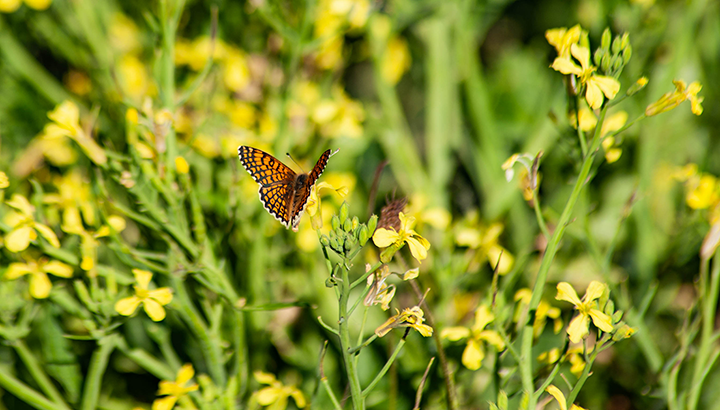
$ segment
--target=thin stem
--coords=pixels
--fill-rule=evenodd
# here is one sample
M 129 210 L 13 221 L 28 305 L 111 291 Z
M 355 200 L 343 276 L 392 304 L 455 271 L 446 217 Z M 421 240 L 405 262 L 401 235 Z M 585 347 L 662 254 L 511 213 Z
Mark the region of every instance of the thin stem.
M 575 385 L 567 397 L 567 402 L 571 404 L 574 402 L 587 379 L 590 375 L 590 371 L 595 359 L 599 353 L 602 349 L 603 342 L 599 340 L 589 357 L 586 352 L 588 347 L 585 345 L 584 353 L 585 357 L 585 365 L 583 371 L 581 375 L 578 379 Z
M 350 354 L 349 349 L 351 345 L 349 327 L 349 323 L 348 304 L 350 291 L 349 280 L 349 273 L 347 269 L 341 268 L 342 279 L 340 283 L 339 316 L 339 332 L 341 348 L 342 353 L 347 375 L 349 382 L 352 401 L 354 410 L 364 410 L 365 406 L 363 392 L 360 383 L 356 365 Z M 346 260 L 344 265 L 348 265 Z
M 39 364 L 37 360 L 25 343 L 21 340 L 16 340 L 11 343 L 27 368 L 43 392 L 59 406 L 69 410 L 70 408 L 65 401 L 53 383 Z
M 350 353 L 353 354 L 359 351 L 363 348 L 366 347 L 375 340 L 378 337 L 375 333 L 367 339 L 361 344 L 357 346 L 350 349 L 349 350 Z
M 603 108 L 597 125 L 594 134 L 590 149 L 585 157 L 579 174 L 572 192 L 558 221 L 557 226 L 550 239 L 544 254 L 528 308 L 529 313 L 535 311 L 540 302 L 550 267 L 553 261 L 559 245 L 572 215 L 576 203 L 585 185 L 592 166 L 595 155 L 601 143 L 600 133 L 605 117 L 607 108 Z M 527 408 L 535 408 L 537 402 L 533 392 L 535 391 L 532 373 L 533 355 L 532 357 L 533 326 L 529 321 L 533 314 L 528 314 L 522 333 L 521 344 L 522 360 L 520 364 L 520 370 L 523 388 L 528 396 L 529 400 Z
M 321 381 L 328 395 L 336 410 L 342 410 L 342 406 L 341 406 L 332 389 L 327 378 L 328 377 L 322 377 Z
M 15 396 L 23 402 L 42 410 L 64 410 L 67 408 L 52 402 L 30 387 L 18 379 L 13 376 L 8 372 L 2 371 L 0 374 L 0 387 Z
M 111 334 L 99 340 L 98 343 L 99 347 L 93 354 L 91 360 L 84 389 L 81 407 L 82 410 L 93 410 L 97 408 L 98 400 L 102 381 L 102 377 L 106 370 L 110 355 L 117 345 L 118 334 Z
M 394 362 L 397 356 L 402 349 L 405 343 L 405 339 L 410 329 L 411 328 L 407 328 L 405 334 L 396 347 L 393 353 L 384 366 L 369 385 L 362 392 L 362 396 L 366 397 L 372 390 L 387 372 L 391 366 Z

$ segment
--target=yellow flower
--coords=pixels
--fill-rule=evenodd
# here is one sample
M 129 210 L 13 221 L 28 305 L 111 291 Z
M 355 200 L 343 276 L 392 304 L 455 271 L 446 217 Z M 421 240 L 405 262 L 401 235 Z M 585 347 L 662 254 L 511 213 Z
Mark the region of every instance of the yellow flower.
M 375 334 L 379 337 L 382 337 L 394 328 L 405 327 L 411 327 L 418 331 L 422 336 L 427 337 L 432 336 L 434 330 L 430 326 L 423 324 L 424 320 L 424 312 L 417 306 L 410 308 L 405 308 L 402 313 L 396 310 L 397 314 L 389 319 L 375 330 Z
M 566 282 L 562 282 L 557 285 L 557 291 L 556 299 L 571 302 L 579 313 L 570 323 L 568 327 L 567 332 L 570 337 L 571 342 L 577 343 L 589 334 L 589 323 L 591 318 L 596 327 L 605 332 L 609 333 L 613 331 L 612 319 L 608 315 L 597 309 L 597 301 L 607 289 L 606 285 L 597 281 L 591 281 L 582 300 L 580 300 L 572 286 Z
M 311 218 L 312 228 L 316 230 L 323 227 L 322 213 L 320 212 L 321 208 L 321 195 L 319 194 L 322 190 L 329 191 L 335 191 L 341 198 L 345 198 L 348 194 L 348 188 L 344 186 L 335 187 L 327 182 L 321 182 L 314 185 L 311 190 L 310 196 L 307 202 L 306 211 Z
M 605 158 L 608 163 L 612 163 L 617 161 L 621 155 L 622 150 L 616 146 L 615 147 L 616 140 L 614 136 L 610 136 L 606 137 L 607 134 L 616 132 L 621 129 L 627 121 L 628 116 L 625 111 L 618 111 L 618 112 L 608 117 L 603 124 L 600 135 L 603 138 L 602 145 L 605 152 Z
M 103 225 L 96 231 L 87 231 L 84 227 L 77 208 L 70 208 L 65 211 L 62 228 L 65 232 L 77 235 L 81 237 L 81 245 L 80 245 L 82 260 L 81 258 L 80 268 L 87 272 L 89 277 L 95 277 L 97 273 L 96 264 L 97 266 L 97 249 L 99 245 L 98 238 L 109 236 L 111 232 L 111 227 L 117 232 L 124 230 L 126 226 L 125 220 L 121 216 L 113 215 L 108 217 L 108 225 Z
M 8 212 L 4 218 L 4 223 L 14 229 L 4 237 L 5 247 L 12 252 L 19 252 L 26 249 L 31 241 L 36 239 L 38 233 L 42 236 L 54 247 L 59 248 L 60 244 L 53 230 L 46 225 L 35 221 L 33 216 L 34 208 L 25 197 L 14 193 L 11 199 L 5 203 L 18 211 Z
M 400 231 L 396 231 L 392 226 L 390 229 L 378 228 L 373 235 L 373 241 L 377 247 L 382 248 L 390 247 L 389 252 L 385 257 L 389 260 L 396 251 L 403 247 L 406 242 L 409 245 L 412 256 L 420 262 L 427 257 L 427 251 L 430 247 L 430 243 L 411 228 L 415 225 L 415 217 L 407 217 L 400 211 L 399 216 L 401 223 Z M 383 254 L 388 251 L 387 249 Z
M 54 122 L 46 125 L 41 138 L 56 138 L 62 136 L 67 136 L 76 142 L 87 156 L 96 164 L 103 165 L 107 162 L 107 158 L 103 149 L 90 137 L 83 130 L 79 123 L 79 110 L 76 104 L 70 101 L 65 101 L 60 104 L 52 111 L 48 113 L 48 117 Z
M 180 156 L 175 157 L 175 165 L 176 169 L 179 174 L 187 174 L 189 171 L 189 165 L 187 161 L 184 157 Z
M 555 398 L 558 402 L 561 410 L 568 410 L 567 405 L 565 397 L 559 388 L 551 384 L 546 389 L 547 392 Z M 570 410 L 585 410 L 585 409 L 572 403 Z
M 108 36 L 110 43 L 114 49 L 118 51 L 122 54 L 129 53 L 134 53 L 140 50 L 141 44 L 139 37 L 139 29 L 132 19 L 121 13 L 117 12 L 112 15 L 108 31 Z
M 363 302 L 365 306 L 371 306 L 379 304 L 383 310 L 388 310 L 391 302 L 395 294 L 396 289 L 395 285 L 387 285 L 385 282 L 391 273 L 387 265 L 384 265 L 367 278 L 367 282 L 370 289 Z M 408 280 L 416 278 L 419 274 L 419 268 L 415 268 L 407 271 L 403 274 L 395 273 L 404 280 Z M 370 268 L 370 264 L 366 264 L 366 271 Z
M 496 318 L 486 305 L 482 305 L 476 310 L 474 322 L 471 328 L 461 327 L 449 327 L 442 330 L 441 337 L 453 341 L 457 341 L 463 339 L 468 339 L 467 344 L 462 356 L 462 363 L 467 368 L 474 371 L 479 369 L 485 356 L 485 352 L 483 344 L 485 342 L 495 346 L 498 351 L 502 351 L 505 347 L 504 343 L 500 335 L 496 331 L 490 330 L 484 328 Z
M 395 37 L 389 40 L 386 48 L 383 54 L 381 65 L 382 78 L 390 84 L 394 85 L 401 79 L 403 75 L 411 66 L 411 57 L 407 42 L 402 37 Z
M 251 80 L 249 68 L 244 54 L 238 50 L 234 50 L 228 54 L 223 67 L 223 80 L 226 86 L 233 92 L 239 92 L 244 90 L 249 85 Z
M 11 263 L 8 268 L 5 274 L 5 278 L 11 280 L 16 279 L 27 274 L 31 275 L 29 287 L 30 295 L 37 299 L 43 299 L 48 297 L 52 288 L 52 284 L 47 275 L 48 273 L 59 277 L 68 278 L 72 277 L 73 271 L 73 267 L 58 261 L 48 261 L 47 258 L 42 258 L 36 261 L 31 259 L 25 263 Z
M 590 50 L 586 47 L 576 44 L 572 44 L 570 48 L 572 56 L 582 64 L 579 66 L 573 62 L 570 56 L 557 57 L 552 64 L 552 68 L 564 74 L 572 74 L 578 77 L 579 81 L 586 86 L 586 92 L 585 96 L 589 106 L 593 109 L 600 108 L 604 100 L 603 95 L 611 101 L 620 89 L 620 83 L 615 79 L 611 77 L 598 75 L 594 74 L 596 68 L 590 64 Z
M 683 80 L 672 80 L 676 87 L 675 91 L 664 94 L 659 100 L 649 105 L 644 113 L 648 116 L 656 115 L 673 109 L 686 100 L 690 100 L 692 113 L 699 116 L 703 111 L 702 105 L 703 97 L 698 97 L 697 94 L 702 88 L 701 84 L 696 81 L 687 86 Z
M 198 385 L 196 384 L 186 385 L 190 382 L 194 375 L 194 370 L 192 364 L 185 364 L 179 371 L 175 381 L 168 381 L 164 380 L 159 383 L 158 395 L 165 395 L 165 397 L 155 400 L 152 405 L 152 410 L 171 410 L 177 401 L 182 398 L 190 392 L 198 390 Z
M 3 189 L 8 187 L 9 185 L 9 180 L 5 172 L 1 171 L 0 172 L 0 189 Z
M 688 191 L 686 197 L 686 202 L 689 207 L 693 209 L 706 209 L 717 203 L 720 199 L 718 192 L 720 187 L 716 178 L 709 174 L 702 174 L 699 178 L 696 176 L 689 179 L 688 184 Z
M 115 310 L 120 314 L 124 316 L 128 316 L 132 315 L 140 304 L 142 304 L 147 315 L 154 321 L 160 321 L 164 319 L 166 314 L 163 306 L 169 304 L 172 300 L 172 290 L 167 287 L 151 290 L 148 289 L 152 277 L 152 273 L 148 271 L 137 269 L 133 269 L 133 273 L 136 279 L 137 285 L 134 285 L 135 295 L 130 297 L 119 300 L 115 305 Z
M 508 273 L 512 268 L 514 264 L 514 256 L 498 242 L 504 228 L 503 224 L 497 222 L 487 226 L 481 225 L 477 212 L 470 212 L 464 220 L 457 224 L 455 230 L 455 242 L 460 246 L 465 246 L 476 251 L 472 258 L 471 263 L 468 269 L 472 271 L 478 269 L 488 262 L 493 270 L 497 265 L 498 273 L 501 275 Z
M 572 44 L 578 43 L 583 32 L 583 31 L 580 25 L 576 25 L 568 29 L 564 27 L 552 29 L 546 31 L 545 36 L 548 42 L 556 48 L 558 56 L 568 58 L 570 55 L 570 48 Z
M 21 4 L 21 0 L 0 0 L 0 12 L 7 13 L 11 13 L 15 11 L 19 8 Z M 48 8 L 51 4 L 51 0 L 23 0 L 30 8 L 37 10 L 44 10 Z
M 120 59 L 117 68 L 119 83 L 124 94 L 134 99 L 139 99 L 147 93 L 149 85 L 149 79 L 145 67 L 138 58 L 131 54 L 127 54 Z
M 65 75 L 64 81 L 66 88 L 73 93 L 82 96 L 89 94 L 92 89 L 92 82 L 89 76 L 82 72 L 75 70 L 71 70 Z
M 541 300 L 536 311 L 533 326 L 534 337 L 539 337 L 543 331 L 548 318 L 553 319 L 553 329 L 556 334 L 562 329 L 563 323 L 561 316 L 561 311 L 559 308 L 553 307 L 545 300 Z M 526 287 L 517 291 L 514 297 L 515 301 L 519 302 L 513 318 L 514 322 L 518 322 L 522 313 L 526 311 L 526 307 L 530 302 L 532 295 L 532 291 Z
M 282 383 L 272 374 L 259 371 L 254 371 L 254 378 L 261 384 L 267 384 L 268 386 L 261 389 L 253 394 L 251 400 L 254 399 L 262 406 L 271 406 L 271 410 L 283 410 L 287 408 L 288 398 L 292 397 L 297 407 L 302 408 L 306 407 L 307 402 L 302 392 L 294 386 L 286 386 Z
M 75 216 L 69 214 L 81 212 L 83 218 L 88 225 L 95 225 L 96 221 L 94 202 L 95 204 L 95 199 L 91 193 L 89 181 L 76 169 L 60 177 L 55 178 L 53 182 L 58 189 L 58 193 L 49 193 L 44 195 L 44 202 L 48 204 L 52 204 L 63 210 L 63 224 L 68 224 L 67 219 Z

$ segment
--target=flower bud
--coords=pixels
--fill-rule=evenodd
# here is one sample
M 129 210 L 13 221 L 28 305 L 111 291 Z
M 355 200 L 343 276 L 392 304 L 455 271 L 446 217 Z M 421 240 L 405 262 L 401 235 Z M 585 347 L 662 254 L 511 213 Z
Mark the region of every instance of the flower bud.
M 621 41 L 619 37 L 617 37 L 613 40 L 612 45 L 612 54 L 615 55 L 619 54 L 620 53 L 622 49 L 621 45 Z
M 647 77 L 642 77 L 636 81 L 628 90 L 626 95 L 630 96 L 636 93 L 641 90 L 647 85 L 648 81 Z
M 362 225 L 360 228 L 358 235 L 358 238 L 360 246 L 364 246 L 369 238 L 369 231 L 366 225 Z
M 330 245 L 329 240 L 327 236 L 322 234 L 319 240 L 321 244 L 322 245 L 326 247 Z
M 333 231 L 339 229 L 339 225 L 340 225 L 339 219 L 337 215 L 333 215 L 333 216 L 331 219 L 331 226 Z
M 629 45 L 623 49 L 622 53 L 622 57 L 624 64 L 627 64 L 632 56 L 632 47 Z
M 347 202 L 343 202 L 343 203 L 340 208 L 339 213 L 339 220 L 340 224 L 344 224 L 345 221 L 348 217 L 348 211 L 349 213 Z
M 602 58 L 606 53 L 605 49 L 599 48 L 595 51 L 593 58 L 594 63 L 597 67 L 598 66 L 601 64 Z
M 621 48 L 624 49 L 630 47 L 629 40 L 629 33 L 623 33 L 620 40 Z
M 601 38 L 601 49 L 606 50 L 606 51 L 610 49 L 611 41 L 611 33 L 609 28 L 606 28 L 603 32 Z
M 358 228 L 359 224 L 359 220 L 357 216 L 354 216 L 352 219 L 352 230 L 354 230 Z
M 343 225 L 343 230 L 346 232 L 351 232 L 353 228 L 353 225 L 351 220 L 349 219 L 345 219 Z
M 367 224 L 368 229 L 370 236 L 374 233 L 377 226 L 378 220 L 378 216 L 376 215 L 372 215 L 369 220 Z

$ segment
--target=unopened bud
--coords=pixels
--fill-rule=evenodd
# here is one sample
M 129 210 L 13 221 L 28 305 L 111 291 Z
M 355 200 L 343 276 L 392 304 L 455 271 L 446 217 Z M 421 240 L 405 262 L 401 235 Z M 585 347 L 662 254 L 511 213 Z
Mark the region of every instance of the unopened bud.
M 617 37 L 613 40 L 612 45 L 612 54 L 615 55 L 619 54 L 621 51 L 622 50 L 620 38 L 618 37 Z
M 360 246 L 364 246 L 369 238 L 369 231 L 366 225 L 362 225 L 360 228 L 358 235 L 358 238 Z
M 647 85 L 648 81 L 647 77 L 642 77 L 636 81 L 628 90 L 626 95 L 630 96 L 636 93 L 642 89 Z
M 632 46 L 628 45 L 627 47 L 623 48 L 622 55 L 622 57 L 624 64 L 627 64 L 631 58 L 632 56 Z
M 343 225 L 343 230 L 346 232 L 351 232 L 353 227 L 352 221 L 349 219 L 345 219 Z
M 601 49 L 605 50 L 609 50 L 610 49 L 611 39 L 611 33 L 609 28 L 607 28 L 603 31 L 601 39 Z
M 352 219 L 352 230 L 354 230 L 358 228 L 359 224 L 359 220 L 357 216 L 354 216 Z
M 339 213 L 339 220 L 340 224 L 344 224 L 344 223 L 348 216 L 348 211 L 349 213 L 347 202 L 343 202 L 343 203 L 340 208 Z
M 331 219 L 331 224 L 332 230 L 336 230 L 339 229 L 340 224 L 339 219 L 337 215 L 333 215 L 333 216 Z
M 369 220 L 367 224 L 368 230 L 370 235 L 374 234 L 378 221 L 378 216 L 376 215 L 372 215 Z
M 322 234 L 319 240 L 321 244 L 322 245 L 326 247 L 330 245 L 329 240 L 327 236 Z

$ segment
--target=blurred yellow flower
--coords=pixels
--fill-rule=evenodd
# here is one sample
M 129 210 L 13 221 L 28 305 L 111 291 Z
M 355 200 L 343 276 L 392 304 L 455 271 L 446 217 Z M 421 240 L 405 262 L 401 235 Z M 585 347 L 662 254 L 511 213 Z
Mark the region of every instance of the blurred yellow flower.
M 221 154 L 220 146 L 218 140 L 215 138 L 202 133 L 196 135 L 192 143 L 192 147 L 202 155 L 208 158 L 215 158 Z
M 137 310 L 138 306 L 142 304 L 146 313 L 153 321 L 157 322 L 163 320 L 166 314 L 163 306 L 169 304 L 172 300 L 172 290 L 167 287 L 151 290 L 147 289 L 154 274 L 148 271 L 137 269 L 132 269 L 135 278 L 138 285 L 134 285 L 135 295 L 119 300 L 115 305 L 115 311 L 121 315 L 126 316 L 132 315 Z
M 382 228 L 378 228 L 373 235 L 373 241 L 378 248 L 386 248 L 391 247 L 389 257 L 390 257 L 406 243 L 409 245 L 412 256 L 419 262 L 423 261 L 427 256 L 427 252 L 430 247 L 430 243 L 416 232 L 413 228 L 415 224 L 415 217 L 406 217 L 404 213 L 400 212 L 399 216 L 401 223 L 400 231 L 397 231 L 392 227 L 388 229 Z
M 573 43 L 570 48 L 572 56 L 581 63 L 579 67 L 569 56 L 557 57 L 552 64 L 553 69 L 567 75 L 572 74 L 578 77 L 579 81 L 586 86 L 586 92 L 585 96 L 589 106 L 593 109 L 600 108 L 604 100 L 603 96 L 608 98 L 608 100 L 612 100 L 620 89 L 620 83 L 615 79 L 611 77 L 599 75 L 595 75 L 596 68 L 590 64 L 590 50 L 586 47 Z
M 175 165 L 176 169 L 179 174 L 187 174 L 189 171 L 189 165 L 187 161 L 184 157 L 180 156 L 175 157 Z
M 226 86 L 232 91 L 239 92 L 245 89 L 250 83 L 251 78 L 246 58 L 241 52 L 237 51 L 230 52 L 225 60 L 223 67 L 223 79 Z
M 423 324 L 424 320 L 424 312 L 417 306 L 410 308 L 406 308 L 401 312 L 397 311 L 398 313 L 390 318 L 375 330 L 375 334 L 379 337 L 383 337 L 385 335 L 391 330 L 395 328 L 406 327 L 410 327 L 415 329 L 424 337 L 429 337 L 433 335 L 433 330 L 430 326 Z
M 135 53 L 139 51 L 141 47 L 139 29 L 133 20 L 122 13 L 117 12 L 112 15 L 108 31 L 108 36 L 110 43 L 114 50 L 118 51 L 120 54 Z
M 242 101 L 234 101 L 230 109 L 229 114 L 230 120 L 239 127 L 247 129 L 251 129 L 254 125 L 256 121 L 256 110 L 254 106 L 249 103 Z
M 76 168 L 62 176 L 54 178 L 53 184 L 58 188 L 58 193 L 48 193 L 44 195 L 43 199 L 45 203 L 53 205 L 63 210 L 63 220 L 66 225 L 69 213 L 77 213 L 79 209 L 85 221 L 88 225 L 95 225 L 96 221 L 95 206 L 96 200 L 91 194 L 89 182 Z
M 157 394 L 161 396 L 167 396 L 155 400 L 152 405 L 152 410 L 169 410 L 173 409 L 177 401 L 182 398 L 190 392 L 198 390 L 198 384 L 188 384 L 193 378 L 195 373 L 192 364 L 184 364 L 179 371 L 175 381 L 170 381 L 164 380 L 159 383 L 159 389 Z
M 449 327 L 442 330 L 441 337 L 453 341 L 468 339 L 467 344 L 462 356 L 462 362 L 465 367 L 473 371 L 479 369 L 485 356 L 485 351 L 482 343 L 488 343 L 494 346 L 498 351 L 502 351 L 506 347 L 500 335 L 496 331 L 490 330 L 484 328 L 496 318 L 486 305 L 482 305 L 476 309 L 475 314 L 474 322 L 471 328 L 461 327 Z
M 690 100 L 692 113 L 699 116 L 703 111 L 702 105 L 703 97 L 698 97 L 697 94 L 702 89 L 702 85 L 696 81 L 687 86 L 683 80 L 672 80 L 676 87 L 675 91 L 664 94 L 659 100 L 651 104 L 646 108 L 645 113 L 648 116 L 656 115 L 673 109 L 686 100 Z
M 559 57 L 568 58 L 570 57 L 570 49 L 571 45 L 579 42 L 583 31 L 580 25 L 576 25 L 568 29 L 564 27 L 552 29 L 546 31 L 545 36 L 547 40 L 556 50 Z
M 411 58 L 409 48 L 406 40 L 401 37 L 394 37 L 389 40 L 383 55 L 381 65 L 381 72 L 384 80 L 393 85 L 399 81 L 403 75 L 411 66 Z
M 9 185 L 9 180 L 5 172 L 1 171 L 0 172 L 0 189 L 3 189 L 8 187 Z
M 478 269 L 487 262 L 493 269 L 497 268 L 499 274 L 503 275 L 509 272 L 512 268 L 514 264 L 514 258 L 512 254 L 499 243 L 500 236 L 504 230 L 504 226 L 500 222 L 493 223 L 488 226 L 481 225 L 477 212 L 471 212 L 461 221 L 456 226 L 454 230 L 455 236 L 455 241 L 457 245 L 467 247 L 476 251 L 470 263 L 469 270 L 474 270 Z
M 291 397 L 293 398 L 297 407 L 302 408 L 306 407 L 307 402 L 302 392 L 294 386 L 286 386 L 281 382 L 272 374 L 260 371 L 255 371 L 253 375 L 258 383 L 268 385 L 253 393 L 251 399 L 255 401 L 262 406 L 269 406 L 273 410 L 283 410 L 287 408 L 288 399 Z
M 80 236 L 81 240 L 80 248 L 82 257 L 80 265 L 81 269 L 87 272 L 89 277 L 95 277 L 97 274 L 97 249 L 99 245 L 98 238 L 109 236 L 111 232 L 111 227 L 117 232 L 124 230 L 126 226 L 126 222 L 121 216 L 113 215 L 108 217 L 108 224 L 102 226 L 96 231 L 89 231 L 85 229 L 81 219 L 77 208 L 68 208 L 63 216 L 63 223 L 62 227 L 63 231 Z
M 686 197 L 686 202 L 689 207 L 693 209 L 705 209 L 715 204 L 720 200 L 720 196 L 718 192 L 720 189 L 717 178 L 709 174 L 703 174 L 699 177 L 693 177 L 688 180 L 688 191 Z
M 320 193 L 324 190 L 330 192 L 334 191 L 342 198 L 346 197 L 348 193 L 348 188 L 345 186 L 340 186 L 336 187 L 327 182 L 323 181 L 316 184 L 311 188 L 311 192 L 306 205 L 306 211 L 311 219 L 313 229 L 317 230 L 323 227 L 323 222 L 321 210 L 321 197 Z
M 52 284 L 47 275 L 48 273 L 58 277 L 69 278 L 73 276 L 73 268 L 67 264 L 54 260 L 50 261 L 46 258 L 41 258 L 38 260 L 29 260 L 24 263 L 11 263 L 8 267 L 5 274 L 5 279 L 12 280 L 28 274 L 32 276 L 30 278 L 29 289 L 31 296 L 37 299 L 43 299 L 48 297 L 51 291 Z
M 92 81 L 88 75 L 80 71 L 74 70 L 70 70 L 66 75 L 64 79 L 64 83 L 68 90 L 77 95 L 82 96 L 87 95 L 92 89 Z
M 52 120 L 52 123 L 46 125 L 43 131 L 41 138 L 53 139 L 62 136 L 66 136 L 74 140 L 81 148 L 86 155 L 97 165 L 103 165 L 107 162 L 107 158 L 103 149 L 90 137 L 84 132 L 79 123 L 79 110 L 76 104 L 68 100 L 56 106 L 54 110 L 48 113 L 48 117 Z
M 149 79 L 144 65 L 137 57 L 131 54 L 125 54 L 120 60 L 117 66 L 118 77 L 123 93 L 133 99 L 139 99 L 147 93 L 149 86 Z
M 562 329 L 563 323 L 561 316 L 561 310 L 556 307 L 552 307 L 546 300 L 541 300 L 536 311 L 533 325 L 534 337 L 539 337 L 544 329 L 548 318 L 553 319 L 553 330 L 556 334 Z M 526 287 L 517 291 L 513 299 L 518 303 L 513 319 L 517 323 L 521 319 L 521 315 L 525 312 L 527 307 L 530 302 L 532 295 L 532 291 Z
M 602 145 L 605 152 L 605 158 L 608 163 L 612 163 L 617 161 L 621 155 L 622 150 L 615 145 L 617 139 L 613 136 L 606 136 L 607 134 L 615 132 L 623 128 L 628 118 L 627 112 L 623 111 L 619 111 L 605 119 L 603 124 L 600 135 L 603 138 Z
M 0 12 L 5 13 L 11 13 L 15 11 L 19 8 L 21 4 L 21 0 L 0 0 Z M 27 6 L 36 10 L 44 10 L 48 8 L 53 0 L 23 0 Z
M 557 286 L 557 291 L 556 299 L 566 301 L 572 303 L 579 314 L 570 322 L 567 331 L 571 342 L 578 343 L 582 339 L 589 334 L 589 324 L 591 318 L 596 327 L 605 332 L 609 333 L 613 331 L 613 326 L 611 317 L 599 310 L 597 301 L 607 289 L 607 285 L 597 281 L 591 281 L 582 300 L 580 300 L 572 286 L 566 282 L 560 282 Z
M 4 215 L 3 222 L 12 228 L 12 231 L 5 236 L 4 240 L 6 248 L 12 252 L 19 252 L 26 249 L 31 241 L 36 239 L 38 233 L 42 236 L 55 248 L 59 248 L 60 244 L 56 235 L 52 229 L 46 225 L 35 221 L 34 216 L 34 208 L 24 196 L 17 194 L 13 194 L 10 200 L 5 203 L 17 211 L 10 211 Z
M 566 401 L 565 397 L 559 388 L 551 384 L 546 389 L 547 392 L 557 400 L 561 410 L 568 410 Z M 585 409 L 572 403 L 570 410 L 585 410 Z

